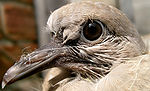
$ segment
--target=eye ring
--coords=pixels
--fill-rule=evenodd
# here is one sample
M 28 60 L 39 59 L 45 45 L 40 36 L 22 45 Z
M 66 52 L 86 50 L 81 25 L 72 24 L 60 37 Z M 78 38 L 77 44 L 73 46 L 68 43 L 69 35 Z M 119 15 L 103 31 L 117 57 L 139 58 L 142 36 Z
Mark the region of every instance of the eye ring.
M 88 20 L 88 21 L 84 26 L 82 32 L 82 34 L 86 40 L 90 41 L 94 41 L 98 39 L 99 39 L 99 38 L 103 33 L 103 25 L 100 21 L 96 20 L 90 21 L 92 20 Z

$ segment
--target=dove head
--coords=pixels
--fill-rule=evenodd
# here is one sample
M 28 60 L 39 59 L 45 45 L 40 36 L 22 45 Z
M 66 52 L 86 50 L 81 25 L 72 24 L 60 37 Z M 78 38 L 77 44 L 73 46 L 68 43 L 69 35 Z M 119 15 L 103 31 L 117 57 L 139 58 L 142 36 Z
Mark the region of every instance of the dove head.
M 102 43 L 103 40 L 110 36 L 115 40 L 115 39 L 120 38 L 117 40 L 113 42 L 119 42 L 119 40 L 124 39 L 122 40 L 127 40 L 126 44 L 129 45 L 131 44 L 132 45 L 127 47 L 130 51 L 130 47 L 137 52 L 129 52 L 134 54 L 130 56 L 137 55 L 147 52 L 143 42 L 140 37 L 137 31 L 133 25 L 130 21 L 125 15 L 125 14 L 120 11 L 117 9 L 109 5 L 99 2 L 91 3 L 93 2 L 77 2 L 79 3 L 74 3 L 64 6 L 57 10 L 52 13 L 49 18 L 47 24 L 50 31 L 52 33 L 56 36 L 59 35 L 57 36 L 61 35 L 62 38 L 59 38 L 64 42 L 62 43 L 66 43 L 69 40 L 81 39 L 86 44 L 98 44 Z M 102 28 L 99 33 L 103 33 L 98 38 L 91 40 L 86 37 L 92 37 L 90 35 L 88 36 L 84 35 L 84 33 L 83 29 L 85 26 L 89 26 L 88 24 L 93 22 L 94 23 L 100 24 L 98 25 Z
M 55 67 L 59 67 L 75 73 L 80 74 L 84 77 L 91 77 L 95 79 L 99 79 L 104 76 L 108 74 L 115 66 L 115 64 L 119 64 L 123 62 L 128 58 L 137 56 L 143 54 L 147 52 L 147 50 L 143 42 L 135 28 L 126 16 L 122 12 L 115 8 L 109 5 L 99 2 L 75 2 L 77 3 L 72 3 L 64 6 L 58 9 L 51 14 L 48 20 L 47 25 L 49 32 L 52 36 L 50 43 L 43 47 L 38 49 L 27 55 L 22 56 L 19 61 L 14 64 L 6 73 L 4 77 L 3 84 L 3 88 L 7 84 L 11 83 L 45 69 Z

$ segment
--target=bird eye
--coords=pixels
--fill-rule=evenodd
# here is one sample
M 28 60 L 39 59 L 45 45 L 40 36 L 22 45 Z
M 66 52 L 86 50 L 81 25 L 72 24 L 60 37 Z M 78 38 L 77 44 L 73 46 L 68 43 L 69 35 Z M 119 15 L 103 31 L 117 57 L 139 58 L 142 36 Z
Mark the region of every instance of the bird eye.
M 99 38 L 102 34 L 102 28 L 103 30 L 101 22 L 95 21 L 88 21 L 87 24 L 86 23 L 83 29 L 83 36 L 88 40 L 93 41 Z

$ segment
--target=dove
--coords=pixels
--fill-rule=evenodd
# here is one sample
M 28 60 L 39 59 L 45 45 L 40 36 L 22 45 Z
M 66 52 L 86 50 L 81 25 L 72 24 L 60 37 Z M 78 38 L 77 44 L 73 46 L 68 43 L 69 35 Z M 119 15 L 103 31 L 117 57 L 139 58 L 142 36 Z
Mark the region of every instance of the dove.
M 42 85 L 43 87 L 43 91 L 148 91 L 150 88 L 150 81 L 149 77 L 150 73 L 150 65 L 148 49 L 141 38 L 135 27 L 127 17 L 124 13 L 114 7 L 101 2 L 81 1 L 83 2 L 76 2 L 68 4 L 56 10 L 52 13 L 48 19 L 47 24 L 47 29 L 51 36 L 50 42 L 44 46 L 26 55 L 22 55 L 18 61 L 5 73 L 2 84 L 3 89 L 7 85 L 27 77 L 38 72 L 42 71 L 46 69 L 51 69 L 46 76 Z

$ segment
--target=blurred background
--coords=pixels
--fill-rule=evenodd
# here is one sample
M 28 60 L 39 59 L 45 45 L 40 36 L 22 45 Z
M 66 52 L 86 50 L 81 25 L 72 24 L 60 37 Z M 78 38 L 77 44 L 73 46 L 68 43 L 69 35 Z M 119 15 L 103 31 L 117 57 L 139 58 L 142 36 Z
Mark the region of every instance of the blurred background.
M 29 53 L 39 47 L 48 43 L 50 38 L 47 32 L 43 31 L 46 25 L 47 20 L 51 12 L 60 7 L 68 3 L 78 1 L 82 1 L 80 0 L 69 0 L 71 1 L 65 0 L 0 0 L 0 84 L 3 76 L 6 71 L 15 61 L 19 60 L 19 57 L 24 53 Z M 90 0 L 93 1 L 102 1 L 112 5 L 123 11 L 134 24 L 142 36 L 150 34 L 150 0 Z M 17 82 L 11 85 L 6 87 L 3 91 L 41 91 L 42 78 L 42 74 L 37 74 L 28 78 Z

